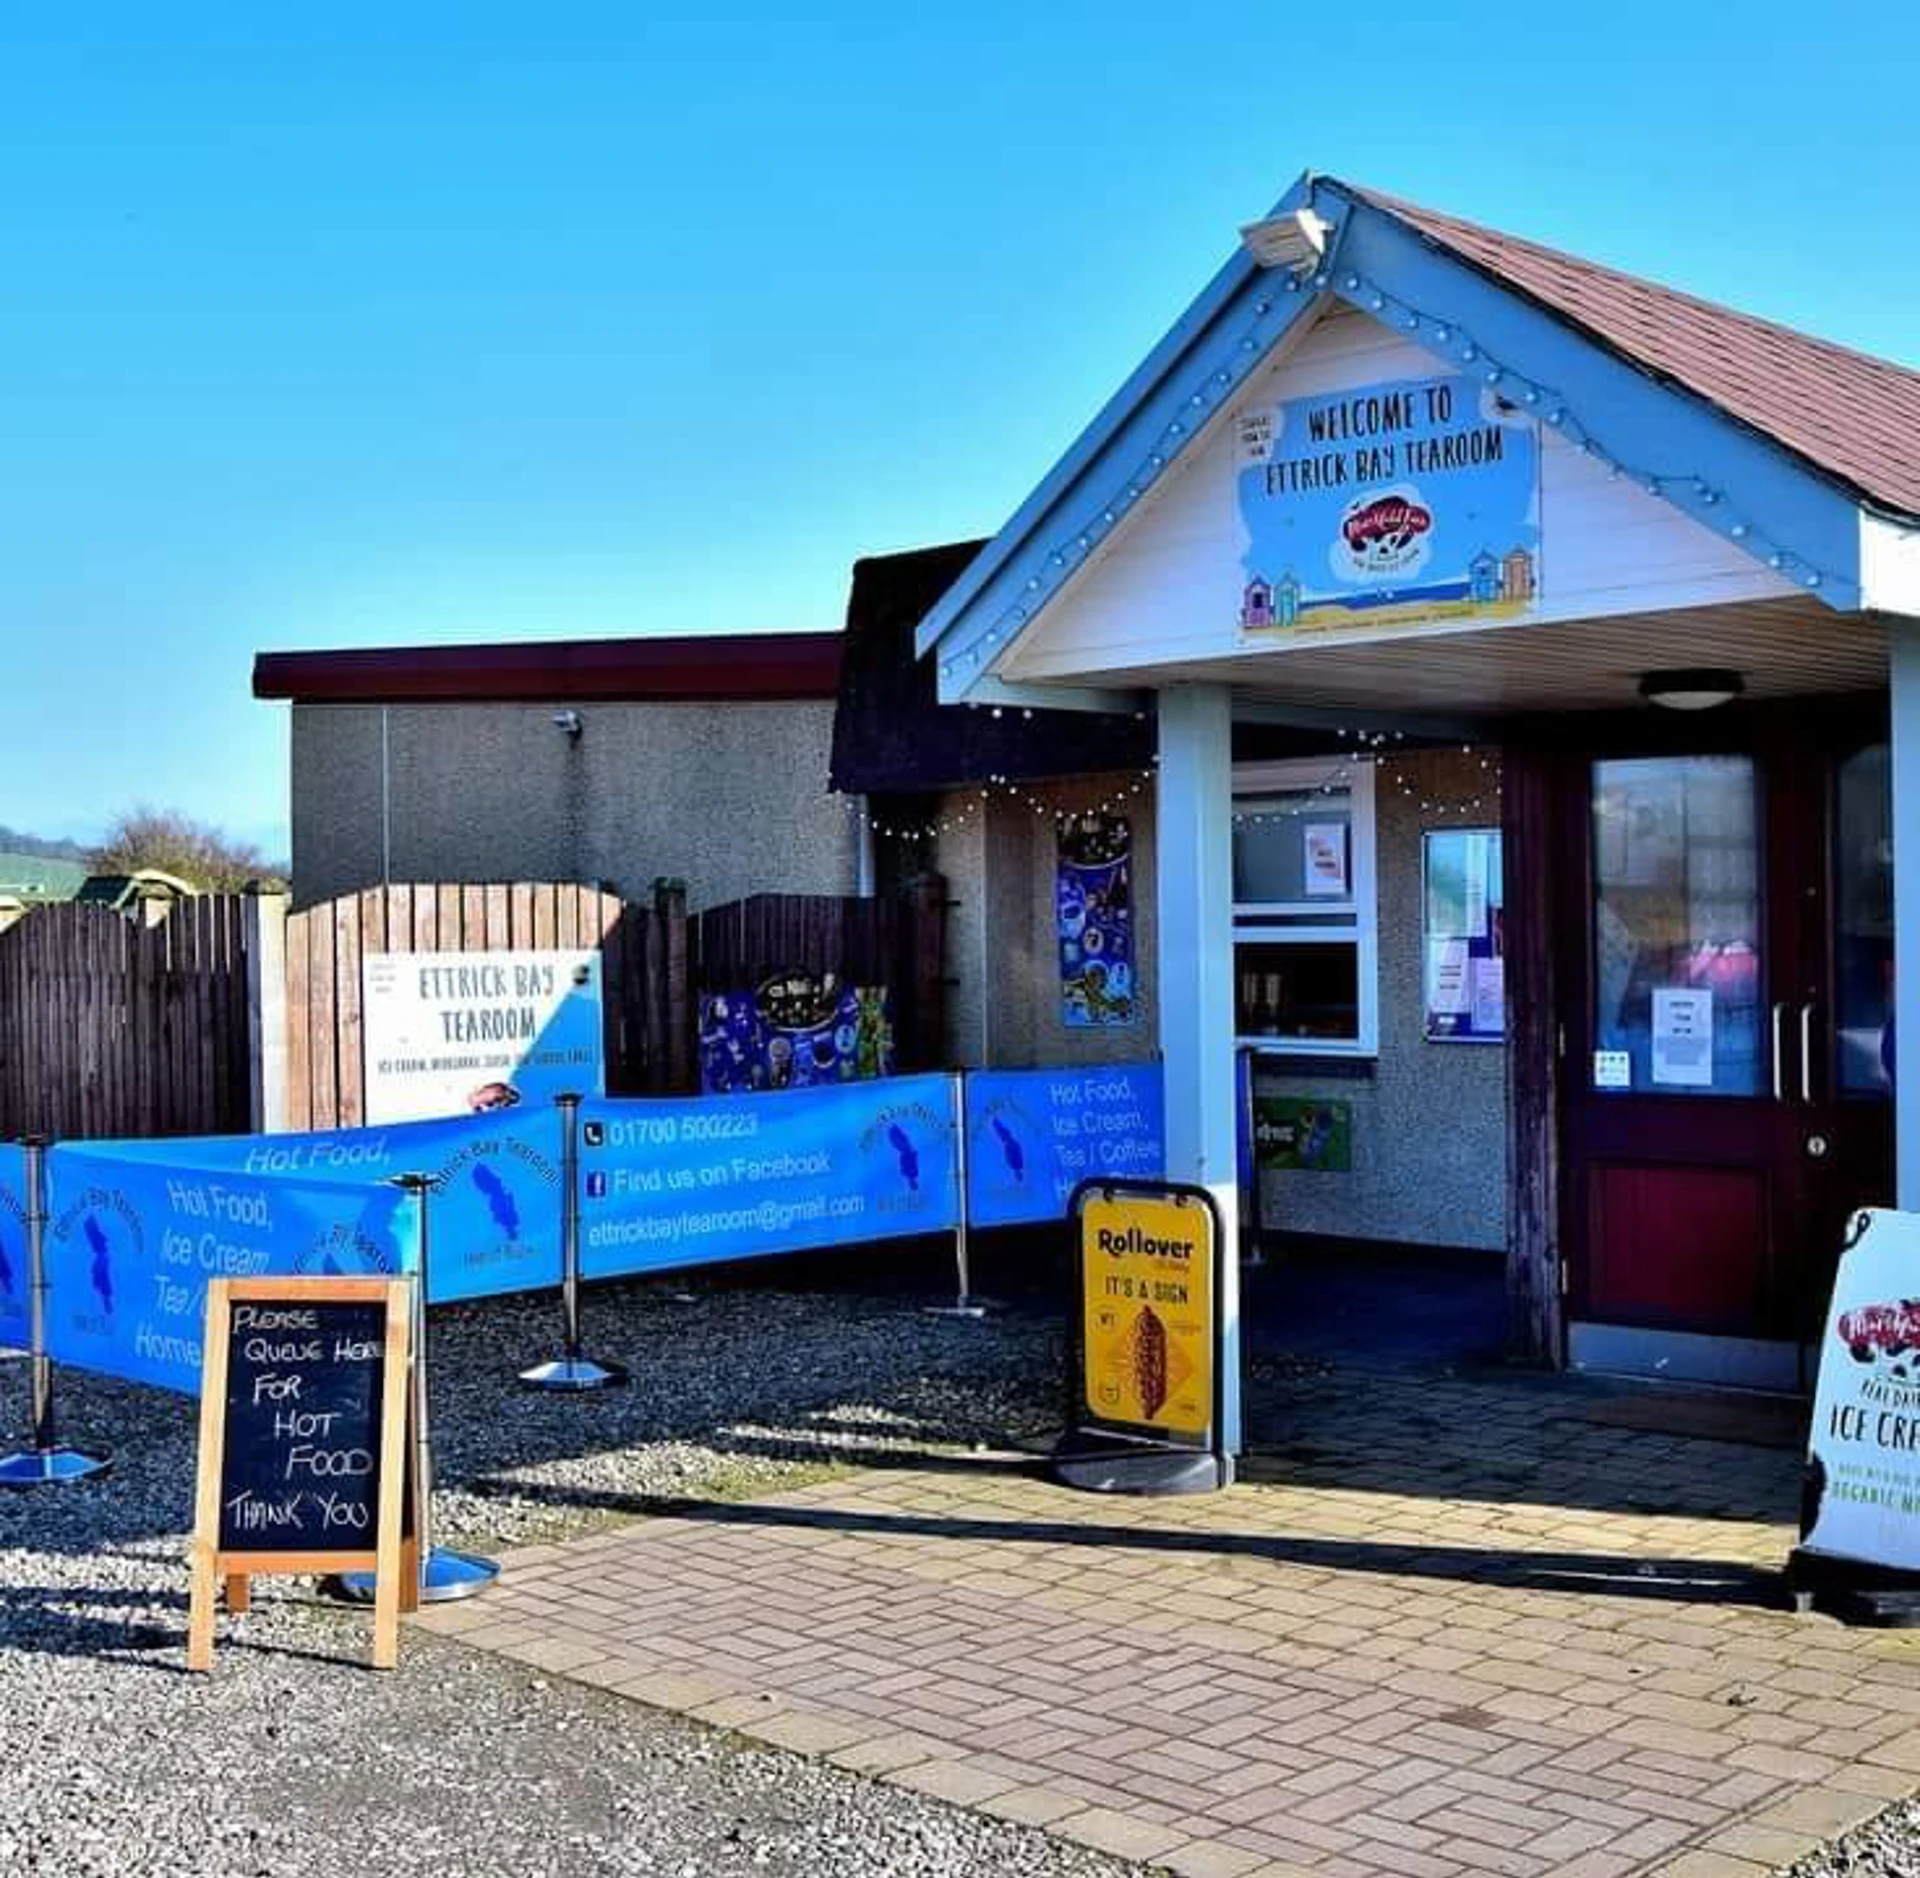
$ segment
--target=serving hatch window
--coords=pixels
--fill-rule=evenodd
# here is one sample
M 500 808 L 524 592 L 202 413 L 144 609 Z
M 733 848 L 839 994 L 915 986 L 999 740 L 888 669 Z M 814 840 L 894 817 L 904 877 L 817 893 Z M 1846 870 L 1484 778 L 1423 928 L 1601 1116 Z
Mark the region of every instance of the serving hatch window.
M 1236 1029 L 1239 1042 L 1272 1054 L 1369 1056 L 1377 1053 L 1377 941 L 1373 768 L 1369 763 L 1332 759 L 1235 767 L 1233 868 Z

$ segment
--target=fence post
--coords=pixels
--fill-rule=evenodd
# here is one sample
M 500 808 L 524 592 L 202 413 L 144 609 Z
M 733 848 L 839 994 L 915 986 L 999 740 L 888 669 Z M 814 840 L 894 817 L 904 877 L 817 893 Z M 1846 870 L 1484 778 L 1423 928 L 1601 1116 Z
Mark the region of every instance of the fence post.
M 954 1146 L 953 1168 L 956 1187 L 956 1220 L 954 1234 L 957 1294 L 953 1305 L 927 1307 L 929 1314 L 977 1320 L 986 1316 L 985 1305 L 971 1294 L 968 1201 L 968 1154 L 966 1100 L 966 1071 L 960 1068 L 949 1076 Z
M 654 881 L 654 907 L 662 928 L 662 972 L 659 987 L 649 987 L 649 995 L 658 999 L 664 1040 L 665 1091 L 678 1094 L 694 1092 L 692 1041 L 696 1020 L 692 996 L 686 882 L 662 877 Z
M 288 1019 L 286 930 L 289 902 L 286 893 L 254 888 L 244 898 L 250 1078 L 250 1123 L 253 1133 L 285 1131 L 290 1125 L 288 1105 Z
M 418 1598 L 424 1603 L 451 1602 L 477 1594 L 498 1578 L 500 1567 L 496 1561 L 433 1544 L 432 1532 L 433 1458 L 432 1454 L 426 1305 L 430 1280 L 429 1201 L 434 1177 L 415 1172 L 392 1177 L 392 1183 L 413 1196 L 418 1224 L 418 1258 L 413 1297 L 411 1409 L 414 1423 L 413 1464 L 419 1568 Z M 357 1602 L 372 1603 L 376 1589 L 375 1573 L 358 1571 L 342 1574 L 336 1581 L 342 1593 Z
M 35 1135 L 24 1140 L 30 1305 L 30 1376 L 32 1447 L 0 1458 L 0 1486 L 20 1487 L 71 1482 L 103 1473 L 111 1466 L 108 1456 L 58 1446 L 55 1434 L 52 1365 L 47 1349 L 46 1325 L 49 1284 L 45 1262 L 47 1138 Z
M 945 927 L 948 903 L 946 878 L 932 871 L 916 877 L 904 887 L 907 932 L 910 1032 L 900 1066 L 910 1069 L 928 1069 L 940 1064 L 946 1049 Z
M 526 1387 L 548 1391 L 584 1392 L 622 1385 L 628 1380 L 628 1370 L 616 1363 L 601 1364 L 585 1356 L 580 1332 L 579 1179 L 579 1110 L 582 1098 L 577 1094 L 561 1094 L 554 1099 L 561 1112 L 563 1132 L 561 1221 L 562 1263 L 563 1356 L 521 1372 L 519 1380 Z

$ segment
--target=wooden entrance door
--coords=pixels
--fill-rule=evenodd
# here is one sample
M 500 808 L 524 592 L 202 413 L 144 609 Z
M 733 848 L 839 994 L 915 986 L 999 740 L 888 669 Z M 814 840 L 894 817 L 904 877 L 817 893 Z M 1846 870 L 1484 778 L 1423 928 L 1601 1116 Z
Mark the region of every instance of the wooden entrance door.
M 1799 1346 L 1812 1338 L 1846 1211 L 1891 1190 L 1885 1087 L 1872 1086 L 1885 1002 L 1875 1003 L 1881 881 L 1874 877 L 1886 776 L 1865 738 L 1785 715 L 1747 714 L 1720 723 L 1662 723 L 1568 761 L 1562 840 L 1585 865 L 1567 870 L 1561 956 L 1583 966 L 1562 976 L 1564 1219 L 1573 1359 L 1718 1380 L 1793 1386 Z

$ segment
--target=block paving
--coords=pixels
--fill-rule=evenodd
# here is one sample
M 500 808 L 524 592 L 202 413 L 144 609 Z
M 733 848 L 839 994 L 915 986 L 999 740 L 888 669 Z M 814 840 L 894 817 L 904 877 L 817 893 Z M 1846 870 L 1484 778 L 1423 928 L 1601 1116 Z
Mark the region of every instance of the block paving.
M 1576 1386 L 1335 1373 L 1255 1404 L 1268 1440 L 1231 1493 L 1170 1501 L 1069 1494 L 1014 1456 L 888 1458 L 849 1477 L 746 1503 L 677 1505 L 578 1541 L 508 1553 L 501 1583 L 481 1600 L 422 1613 L 422 1625 L 537 1667 L 1193 1878 L 1459 1878 L 1617 1877 L 1740 1878 L 1776 1869 L 1920 1786 L 1920 1640 L 1773 1609 L 1774 1574 L 1792 1541 L 1799 1459 L 1792 1453 L 1582 1420 Z

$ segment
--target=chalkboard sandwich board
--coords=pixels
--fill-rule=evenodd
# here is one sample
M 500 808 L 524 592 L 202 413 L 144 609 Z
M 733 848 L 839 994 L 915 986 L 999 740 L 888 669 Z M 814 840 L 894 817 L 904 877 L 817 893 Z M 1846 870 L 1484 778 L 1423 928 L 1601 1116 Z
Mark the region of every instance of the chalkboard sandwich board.
M 375 1575 L 373 1666 L 390 1669 L 397 1662 L 399 1613 L 417 1604 L 418 1562 L 409 1492 L 411 1282 L 406 1278 L 265 1278 L 217 1280 L 209 1284 L 202 1384 L 188 1667 L 201 1672 L 212 1668 L 216 1594 L 223 1581 L 229 1611 L 246 1610 L 251 1574 L 313 1574 L 371 1570 Z

